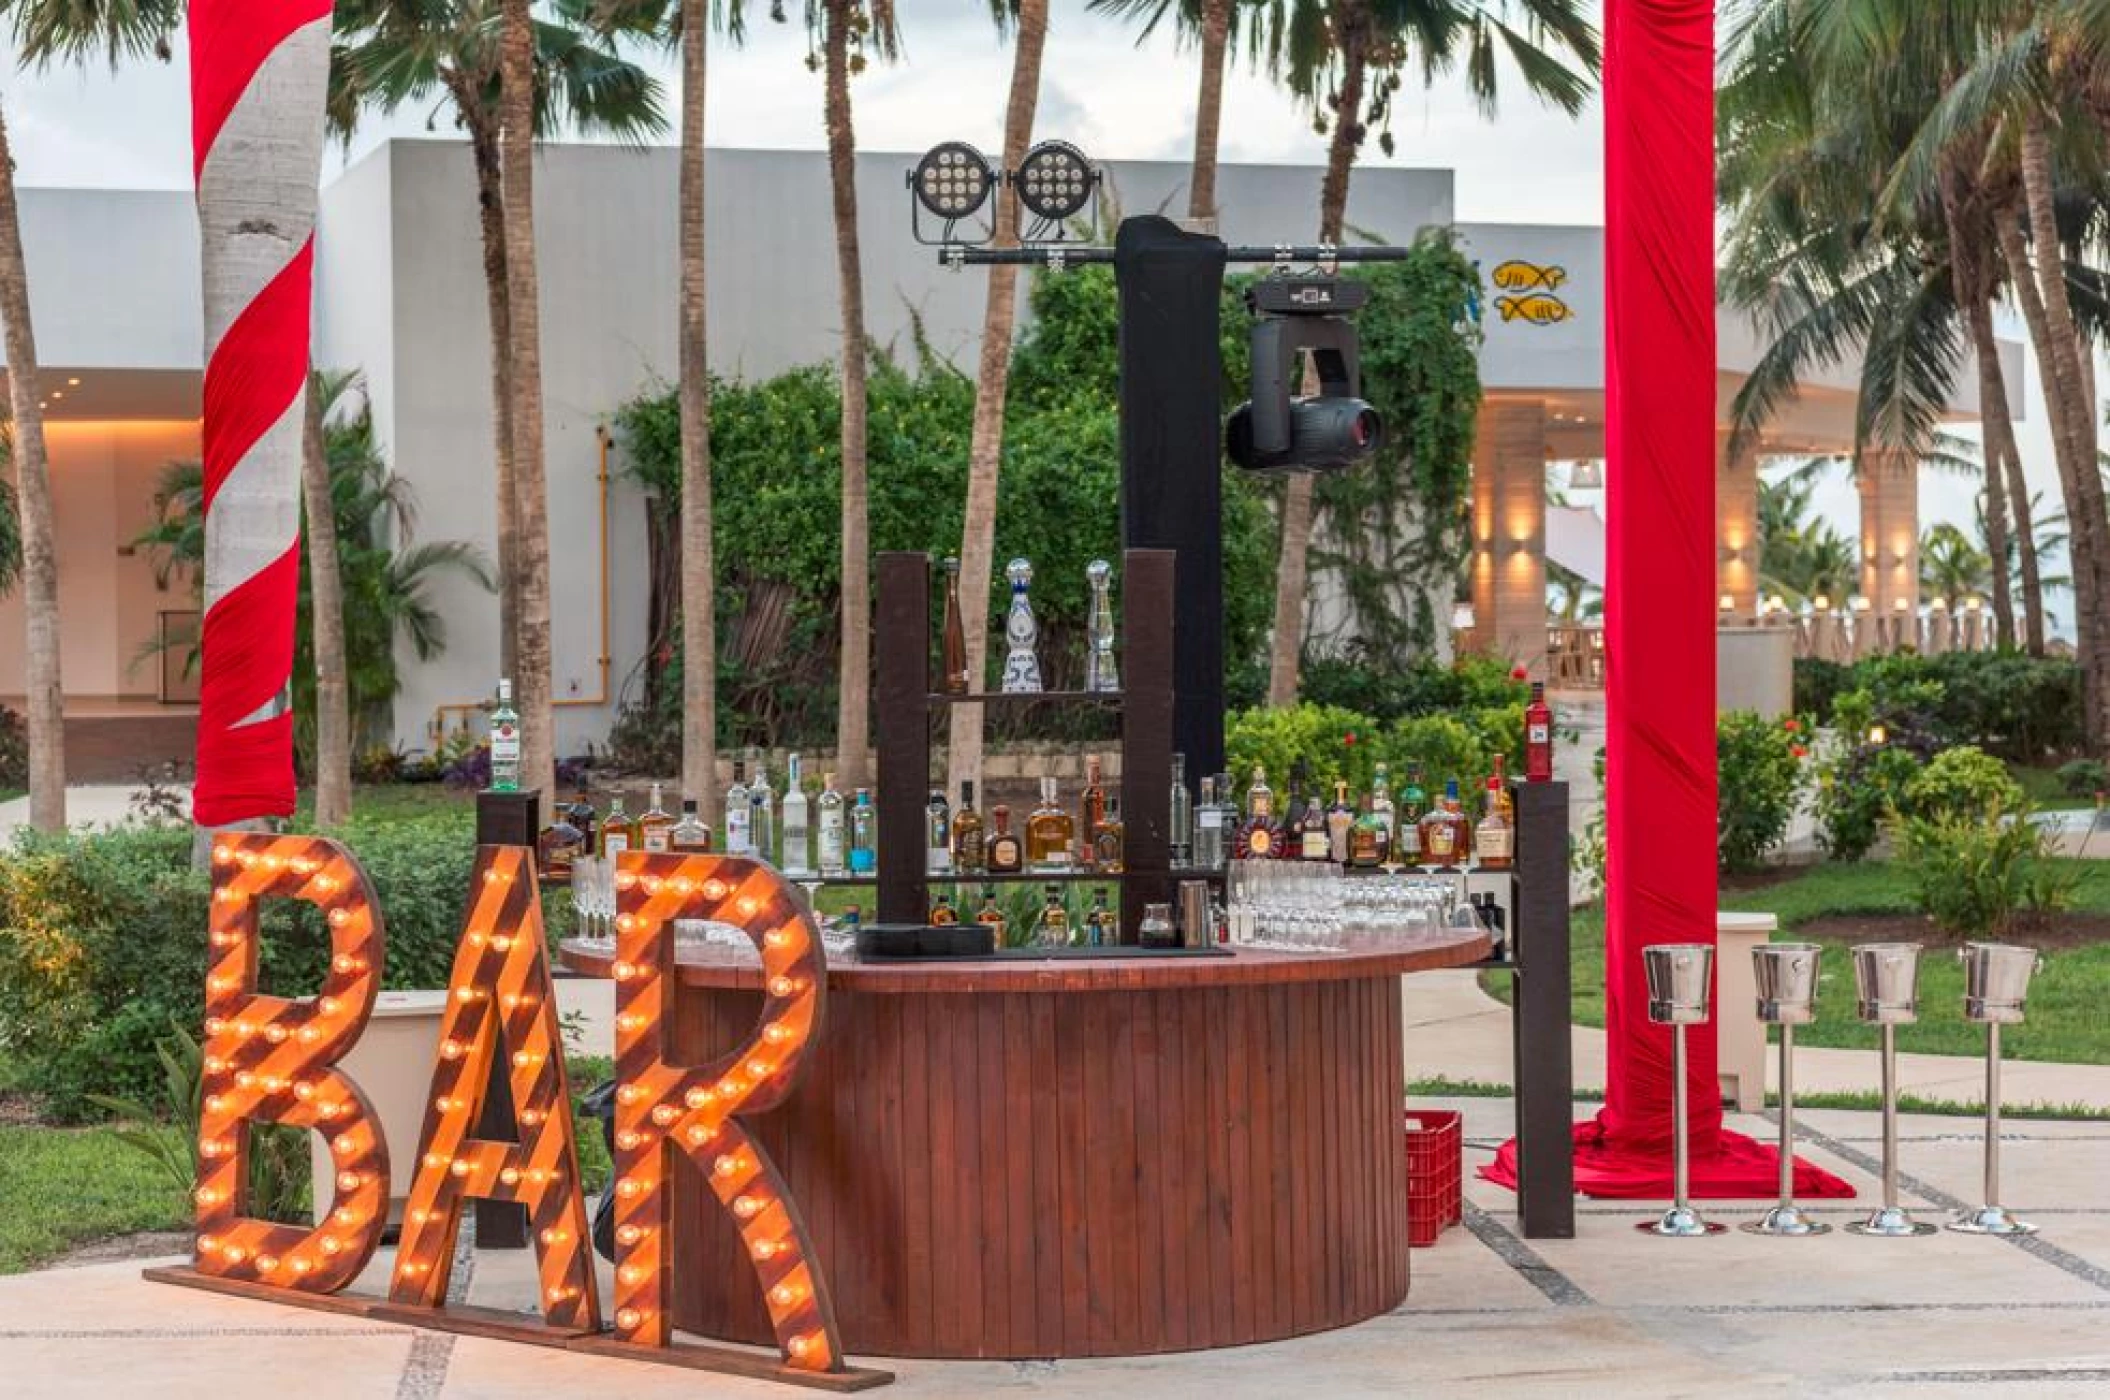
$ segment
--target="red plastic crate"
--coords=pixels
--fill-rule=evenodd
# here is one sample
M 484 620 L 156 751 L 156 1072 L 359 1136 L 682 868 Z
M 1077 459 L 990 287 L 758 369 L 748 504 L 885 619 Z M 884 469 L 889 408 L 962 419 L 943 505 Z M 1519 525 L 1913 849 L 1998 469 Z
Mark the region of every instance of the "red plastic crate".
M 1408 1222 L 1410 1247 L 1434 1246 L 1444 1229 L 1462 1220 L 1462 1115 L 1455 1111 L 1410 1109 L 1405 1112 L 1408 1171 Z

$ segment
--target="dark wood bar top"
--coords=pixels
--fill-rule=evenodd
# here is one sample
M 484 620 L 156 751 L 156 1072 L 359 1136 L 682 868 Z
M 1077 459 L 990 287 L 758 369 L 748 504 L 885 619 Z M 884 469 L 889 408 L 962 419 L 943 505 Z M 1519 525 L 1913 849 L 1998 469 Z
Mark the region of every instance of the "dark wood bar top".
M 1227 956 L 1197 956 L 1033 959 L 1026 958 L 861 962 L 853 955 L 829 955 L 828 979 L 831 990 L 887 994 L 937 995 L 941 994 L 1152 991 L 1357 980 L 1474 964 L 1488 957 L 1491 944 L 1486 934 L 1444 930 L 1337 952 L 1301 952 L 1236 946 Z M 756 955 L 738 948 L 690 944 L 677 949 L 677 981 L 685 987 L 760 990 L 763 976 Z M 573 970 L 592 976 L 608 976 L 614 957 L 611 945 L 567 940 L 560 949 L 561 961 Z

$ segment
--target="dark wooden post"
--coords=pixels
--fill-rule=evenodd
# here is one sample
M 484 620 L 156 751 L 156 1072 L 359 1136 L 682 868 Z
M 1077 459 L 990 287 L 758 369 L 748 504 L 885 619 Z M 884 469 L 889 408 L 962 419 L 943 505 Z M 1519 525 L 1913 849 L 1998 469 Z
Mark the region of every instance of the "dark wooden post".
M 540 793 L 534 791 L 483 791 L 476 795 L 476 844 L 522 846 L 533 852 L 539 835 Z M 475 1208 L 476 1241 L 480 1248 L 524 1249 L 528 1242 L 526 1211 L 518 1203 L 478 1199 Z M 508 1073 L 509 1055 L 496 1056 L 476 1133 L 481 1139 L 510 1142 L 515 1137 L 513 1104 Z
M 1139 928 L 1147 902 L 1171 902 L 1173 893 L 1169 876 L 1170 756 L 1174 748 L 1175 704 L 1173 672 L 1176 566 L 1172 550 L 1132 549 L 1125 552 L 1122 588 L 1122 759 L 1121 800 L 1124 835 L 1121 919 L 1124 942 Z
M 1513 1017 L 1516 1094 L 1518 1216 L 1526 1238 L 1571 1238 L 1575 1235 L 1569 883 L 1568 879 L 1569 793 L 1566 783 L 1517 783 L 1513 789 L 1517 819 L 1517 894 L 1512 944 L 1516 966 Z
M 930 558 L 924 553 L 890 552 L 881 554 L 878 567 L 876 719 L 877 775 L 877 913 L 879 922 L 923 924 L 930 914 L 924 838 L 925 801 L 931 766 Z M 970 596 L 985 596 L 978 588 Z

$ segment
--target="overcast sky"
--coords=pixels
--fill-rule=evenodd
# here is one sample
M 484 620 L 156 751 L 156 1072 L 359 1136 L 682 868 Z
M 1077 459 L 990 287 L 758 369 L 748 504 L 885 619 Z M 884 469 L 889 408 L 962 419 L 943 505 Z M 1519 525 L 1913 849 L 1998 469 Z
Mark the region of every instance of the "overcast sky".
M 1454 169 L 1458 217 L 1466 221 L 1594 224 L 1602 221 L 1601 123 L 1594 104 L 1576 120 L 1514 96 L 1497 120 L 1486 119 L 1453 77 L 1426 93 L 1404 89 L 1394 119 L 1395 155 L 1387 159 L 1371 142 L 1364 164 Z M 10 73 L 1 88 L 21 184 L 37 186 L 185 188 L 190 177 L 185 58 L 180 48 L 172 64 L 135 64 L 122 71 Z M 1036 133 L 1066 138 L 1099 157 L 1185 159 L 1191 152 L 1195 69 L 1192 52 L 1163 31 L 1139 48 L 1133 30 L 1085 10 L 1081 0 L 1054 0 Z M 858 141 L 865 150 L 919 151 L 947 136 L 999 147 L 1010 60 L 979 0 L 899 0 L 906 62 L 865 74 L 853 88 Z M 804 30 L 768 21 L 766 5 L 756 3 L 746 49 L 714 51 L 708 118 L 713 145 L 816 149 L 823 144 L 820 77 L 807 69 Z M 1225 94 L 1222 154 L 1226 161 L 1321 162 L 1325 148 L 1308 115 L 1242 61 L 1236 61 Z M 330 151 L 325 179 L 391 135 L 425 134 L 432 114 L 419 109 L 367 121 L 349 152 Z M 2022 444 L 2032 478 L 2056 500 L 2055 474 L 2033 368 Z M 1925 517 L 1969 523 L 1973 488 L 1957 480 L 1929 477 L 1922 492 Z M 1821 506 L 1849 532 L 1859 510 L 1843 478 L 1826 491 Z M 666 55 L 641 55 L 668 86 L 671 100 L 676 75 Z

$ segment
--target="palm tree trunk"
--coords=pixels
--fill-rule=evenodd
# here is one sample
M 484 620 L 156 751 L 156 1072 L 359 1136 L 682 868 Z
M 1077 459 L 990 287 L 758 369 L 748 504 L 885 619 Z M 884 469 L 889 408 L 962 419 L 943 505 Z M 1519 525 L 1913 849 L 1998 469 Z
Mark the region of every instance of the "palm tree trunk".
M 522 789 L 539 792 L 546 811 L 554 785 L 554 760 L 548 517 L 543 440 L 542 381 L 539 350 L 539 298 L 533 218 L 533 125 L 534 41 L 529 0 L 504 0 L 500 32 L 502 193 L 510 329 L 509 356 L 515 488 L 520 534 L 516 558 L 519 622 L 514 684 L 522 726 Z
M 500 154 L 496 124 L 482 108 L 480 95 L 456 93 L 456 107 L 463 115 L 470 142 L 476 175 L 490 339 L 496 499 L 495 527 L 498 571 L 500 674 L 511 677 L 516 668 L 519 625 L 519 504 L 514 463 L 510 360 L 511 330 Z
M 970 684 L 981 689 L 985 671 L 1004 416 L 1017 304 L 1017 269 L 1009 265 L 991 266 L 980 351 L 961 552 L 962 617 Z M 1017 13 L 1014 64 L 1004 131 L 1003 169 L 1016 170 L 1030 145 L 1048 20 L 1048 0 L 1022 0 Z M 982 706 L 952 706 L 948 734 L 949 785 L 954 793 L 966 780 L 980 784 L 984 734 Z M 1015 208 L 1010 198 L 998 199 L 993 240 L 997 246 L 1015 246 Z
M 310 577 L 311 636 L 316 677 L 316 792 L 314 822 L 319 829 L 341 826 L 351 814 L 351 744 L 342 585 L 329 465 L 325 445 L 323 383 L 311 370 L 306 403 L 302 471 Z
M 14 177 L 15 170 L 4 114 L 0 114 L 0 321 L 4 321 L 5 344 L 23 558 L 22 577 L 26 631 L 25 661 L 31 826 L 43 832 L 61 831 L 67 824 L 58 586 L 53 505 L 39 394 L 38 370 Z
M 706 819 L 716 826 L 716 701 L 715 576 L 707 332 L 705 209 L 705 126 L 709 0 L 682 0 L 682 100 L 679 187 L 680 329 L 678 394 L 681 434 L 680 602 L 683 662 L 683 794 L 697 799 Z
M 1277 707 L 1294 705 L 1298 692 L 1304 617 L 1308 590 L 1308 557 L 1312 528 L 1313 477 L 1300 473 L 1287 479 L 1281 517 L 1281 539 L 1271 645 L 1268 704 Z M 1322 192 L 1320 242 L 1338 244 L 1343 226 L 1350 174 L 1361 141 L 1366 70 L 1366 37 L 1360 27 L 1344 27 L 1336 35 L 1342 54 L 1342 76 Z M 1308 372 L 1304 392 L 1316 392 Z
M 2004 375 L 1999 362 L 1990 303 L 1973 288 L 1959 290 L 1966 305 L 1976 351 L 1985 452 L 1986 544 L 1992 563 L 1990 583 L 1998 646 L 2008 648 L 2016 643 L 2015 609 L 2008 575 L 2010 500 L 2006 476 L 2009 455 L 2015 450 L 2014 432 L 2005 397 Z M 2022 549 L 2025 580 L 2034 575 L 2036 567 L 2034 551 L 2026 530 L 2018 530 L 2015 538 Z M 2032 604 L 2028 623 L 2037 643 L 2034 650 L 2041 655 L 2041 623 Z M 2026 500 L 2015 513 L 2018 520 L 2027 512 Z
M 871 598 L 869 559 L 866 418 L 867 353 L 855 183 L 855 141 L 849 90 L 849 52 L 852 25 L 859 21 L 856 0 L 825 0 L 824 41 L 825 124 L 836 235 L 842 341 L 841 378 L 842 536 L 841 547 L 841 626 L 837 769 L 846 788 L 867 785 L 871 667 Z
M 1217 214 L 1216 180 L 1218 168 L 1224 71 L 1229 39 L 1231 0 L 1202 0 L 1200 19 L 1200 77 L 1190 191 L 1189 218 L 1195 221 L 1207 221 L 1212 228 Z

